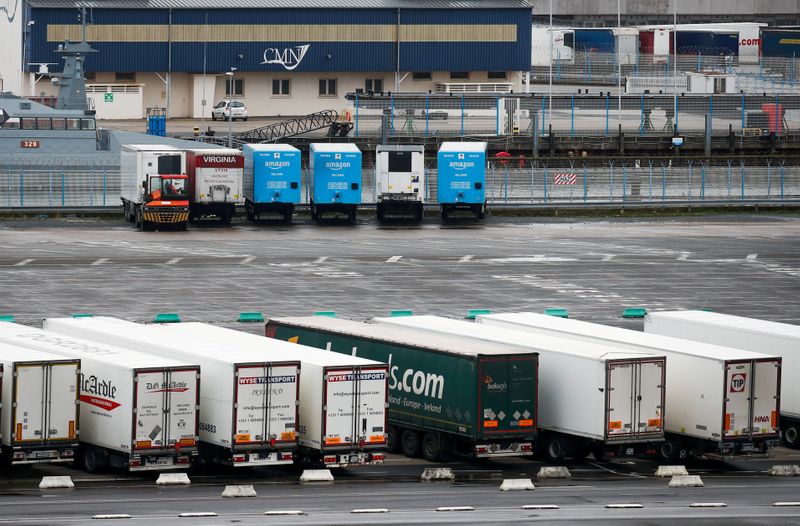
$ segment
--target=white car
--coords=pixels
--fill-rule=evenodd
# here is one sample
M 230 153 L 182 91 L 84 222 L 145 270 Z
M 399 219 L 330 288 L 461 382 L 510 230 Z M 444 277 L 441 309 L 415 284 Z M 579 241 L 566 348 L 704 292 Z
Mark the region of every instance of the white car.
M 228 120 L 231 116 L 231 110 L 232 112 L 232 120 L 241 119 L 247 122 L 248 116 L 246 107 L 242 101 L 232 100 L 234 101 L 221 101 L 212 109 L 212 120 Z

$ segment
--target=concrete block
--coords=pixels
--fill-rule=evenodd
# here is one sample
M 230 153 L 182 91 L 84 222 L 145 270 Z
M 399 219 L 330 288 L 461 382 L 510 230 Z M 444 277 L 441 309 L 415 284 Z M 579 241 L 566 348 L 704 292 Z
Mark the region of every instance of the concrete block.
M 500 491 L 519 491 L 534 490 L 535 488 L 533 482 L 529 479 L 504 479 L 500 487 Z
M 657 469 L 654 476 L 661 477 L 670 477 L 684 475 L 688 475 L 688 471 L 687 471 L 685 466 L 681 465 L 660 465 Z
M 451 481 L 455 480 L 455 476 L 451 468 L 425 468 L 421 476 L 421 481 L 435 481 L 446 480 Z
M 696 475 L 676 475 L 678 476 L 673 476 L 668 485 L 670 487 L 703 487 L 704 485 L 700 477 Z
M 571 478 L 571 475 L 567 467 L 563 466 L 542 466 L 537 474 L 536 478 L 540 479 L 551 478 Z
M 362 514 L 385 513 L 389 513 L 389 510 L 386 508 L 367 508 L 363 509 L 355 509 L 351 510 L 351 513 L 356 514 Z
M 796 465 L 773 465 L 768 472 L 770 476 L 796 476 L 800 475 L 800 466 Z
M 191 483 L 187 473 L 161 473 L 158 478 L 156 482 L 157 485 L 190 485 Z
M 70 488 L 74 488 L 74 484 L 70 476 L 44 476 L 39 485 L 39 489 L 49 489 Z
M 713 502 L 706 502 L 702 503 L 690 503 L 689 508 L 720 508 L 727 507 L 727 503 Z
M 616 504 L 606 504 L 604 508 L 613 509 L 638 509 L 643 508 L 643 504 L 633 503 L 620 503 Z
M 304 470 L 300 477 L 300 482 L 334 482 L 334 477 L 329 469 L 319 469 L 317 470 Z
M 254 497 L 258 496 L 252 485 L 227 485 L 222 493 L 222 497 L 227 498 Z

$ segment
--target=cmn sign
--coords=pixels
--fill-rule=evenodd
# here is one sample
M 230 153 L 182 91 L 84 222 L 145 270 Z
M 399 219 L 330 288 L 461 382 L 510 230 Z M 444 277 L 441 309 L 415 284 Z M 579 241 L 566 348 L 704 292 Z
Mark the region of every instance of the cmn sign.
M 576 185 L 577 177 L 575 173 L 555 173 L 554 176 L 554 185 Z

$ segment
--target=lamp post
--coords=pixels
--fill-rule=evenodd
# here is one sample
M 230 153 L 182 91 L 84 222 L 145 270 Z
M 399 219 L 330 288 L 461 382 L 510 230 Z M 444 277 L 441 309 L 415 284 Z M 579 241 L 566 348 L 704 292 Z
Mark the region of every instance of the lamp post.
M 234 72 L 236 71 L 237 67 L 230 67 L 230 71 L 224 74 L 229 77 L 228 80 L 229 84 L 228 93 L 228 119 L 229 123 L 228 136 L 228 147 L 232 148 L 232 123 L 233 119 L 232 114 L 233 81 Z

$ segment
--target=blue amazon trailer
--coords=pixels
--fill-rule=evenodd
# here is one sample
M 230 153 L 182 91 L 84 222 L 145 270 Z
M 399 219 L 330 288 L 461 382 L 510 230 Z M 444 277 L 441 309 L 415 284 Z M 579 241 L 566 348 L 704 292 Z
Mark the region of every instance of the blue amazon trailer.
M 245 159 L 245 208 L 247 219 L 253 221 L 261 218 L 262 213 L 280 214 L 286 223 L 291 222 L 295 204 L 301 201 L 301 151 L 289 145 L 279 144 L 245 144 L 243 148 Z
M 486 210 L 486 142 L 443 142 L 438 153 L 438 201 L 441 207 L 441 218 L 446 221 L 452 212 L 458 210 L 470 210 L 475 216 L 476 220 L 484 219 Z
M 310 143 L 309 148 L 309 161 L 311 193 L 310 203 L 312 220 L 321 221 L 323 214 L 332 213 L 342 213 L 346 215 L 349 222 L 355 222 L 357 207 L 361 202 L 362 188 L 362 153 L 354 144 L 346 143 Z

